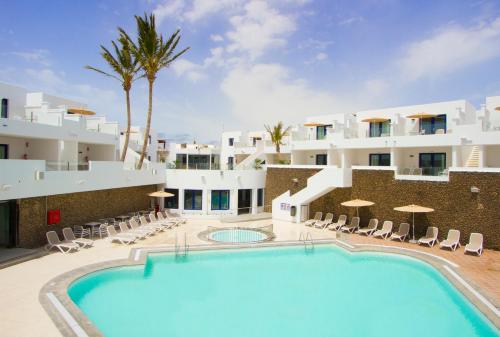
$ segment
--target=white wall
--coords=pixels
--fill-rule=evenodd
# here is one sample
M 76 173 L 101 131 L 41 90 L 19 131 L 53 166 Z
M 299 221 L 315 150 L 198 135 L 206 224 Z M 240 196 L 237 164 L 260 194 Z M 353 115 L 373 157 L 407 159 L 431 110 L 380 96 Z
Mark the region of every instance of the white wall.
M 0 82 L 0 100 L 4 98 L 8 98 L 8 112 L 9 118 L 24 118 L 24 107 L 26 98 L 27 90 L 23 88 L 10 85 Z
M 500 167 L 500 145 L 492 145 L 488 146 L 485 146 L 485 166 L 488 167 L 496 167 L 496 168 Z

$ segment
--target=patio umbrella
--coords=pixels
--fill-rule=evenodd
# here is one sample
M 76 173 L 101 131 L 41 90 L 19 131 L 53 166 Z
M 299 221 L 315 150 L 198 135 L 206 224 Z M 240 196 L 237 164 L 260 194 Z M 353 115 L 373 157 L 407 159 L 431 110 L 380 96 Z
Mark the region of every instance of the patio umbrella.
M 376 203 L 369 201 L 367 201 L 359 199 L 355 199 L 353 200 L 352 200 L 344 202 L 341 203 L 342 206 L 351 207 L 356 207 L 356 211 L 358 218 L 359 216 L 359 207 L 365 207 L 374 205 Z
M 495 108 L 495 110 L 500 111 L 500 106 L 499 106 Z
M 435 117 L 438 115 L 436 114 L 422 112 L 414 114 L 407 116 L 406 117 L 406 118 L 417 119 L 430 118 Z
M 394 210 L 402 212 L 405 212 L 412 213 L 412 240 L 410 240 L 410 243 L 416 243 L 414 232 L 414 214 L 417 213 L 427 213 L 432 212 L 435 210 L 434 209 L 421 206 L 412 204 L 410 205 L 398 207 L 395 207 Z
M 164 198 L 175 196 L 174 195 L 174 194 L 163 191 L 158 191 L 147 194 L 151 197 Z
M 95 115 L 95 112 L 86 109 L 74 108 L 69 108 L 71 109 L 67 109 L 67 112 L 71 114 L 75 114 L 82 115 L 90 116 Z
M 312 122 L 308 122 L 303 124 L 305 125 L 303 126 L 312 127 L 319 126 L 323 126 L 326 124 L 322 123 Z
M 372 118 L 367 118 L 362 120 L 362 122 L 375 123 L 382 123 L 390 120 L 389 118 L 377 117 L 370 117 Z

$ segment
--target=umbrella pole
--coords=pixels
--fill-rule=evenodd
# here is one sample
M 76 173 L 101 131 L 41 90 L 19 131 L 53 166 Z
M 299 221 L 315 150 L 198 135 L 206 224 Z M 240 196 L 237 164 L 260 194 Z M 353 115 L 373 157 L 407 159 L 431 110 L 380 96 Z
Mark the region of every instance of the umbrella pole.
M 410 240 L 410 243 L 416 243 L 417 241 L 415 240 L 414 227 L 414 214 L 416 213 L 412 212 L 412 240 Z

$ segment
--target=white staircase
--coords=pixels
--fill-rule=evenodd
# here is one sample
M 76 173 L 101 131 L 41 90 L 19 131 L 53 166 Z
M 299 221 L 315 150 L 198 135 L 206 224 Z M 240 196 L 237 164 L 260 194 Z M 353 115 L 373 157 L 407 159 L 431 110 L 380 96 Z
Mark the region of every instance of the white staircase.
M 260 140 L 256 142 L 256 150 L 255 152 L 251 154 L 241 162 L 236 165 L 234 169 L 250 169 L 254 168 L 254 164 L 256 159 L 265 160 L 265 145 L 264 141 Z
M 475 145 L 477 146 L 473 146 L 465 165 L 465 167 L 479 167 L 479 155 L 480 157 L 479 150 L 479 146 Z
M 272 202 L 272 210 L 273 218 L 289 221 L 293 221 L 300 222 L 301 214 L 301 205 L 306 205 L 331 191 L 336 188 L 343 187 L 352 187 L 352 169 L 343 169 L 335 167 L 327 167 L 309 178 L 308 178 L 306 187 L 293 195 L 288 191 L 276 198 Z M 295 206 L 297 211 L 295 217 L 289 216 L 289 209 L 282 210 L 282 204 L 293 206 Z

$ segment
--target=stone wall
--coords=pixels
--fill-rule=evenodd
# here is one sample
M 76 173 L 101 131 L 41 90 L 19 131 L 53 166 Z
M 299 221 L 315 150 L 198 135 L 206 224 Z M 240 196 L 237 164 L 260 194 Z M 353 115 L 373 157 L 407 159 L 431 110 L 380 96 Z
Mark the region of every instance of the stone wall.
M 46 244 L 46 232 L 50 230 L 56 230 L 62 239 L 62 227 L 78 225 L 94 221 L 100 218 L 113 217 L 135 211 L 151 208 L 151 198 L 146 195 L 156 190 L 156 185 L 143 186 L 117 189 L 113 189 L 67 194 L 21 199 L 19 201 L 18 247 L 35 248 Z M 46 225 L 46 210 L 52 210 L 57 208 L 61 213 L 61 222 L 56 225 Z
M 416 237 L 424 236 L 427 226 L 435 226 L 439 228 L 439 239 L 443 240 L 446 236 L 449 229 L 457 229 L 461 231 L 461 244 L 467 244 L 471 232 L 478 232 L 484 235 L 485 247 L 500 250 L 500 174 L 496 173 L 450 172 L 450 182 L 439 182 L 395 180 L 393 171 L 368 170 L 353 170 L 353 188 L 338 188 L 317 199 L 310 204 L 310 215 L 317 211 L 328 212 L 333 212 L 336 220 L 339 214 L 346 214 L 350 217 L 355 214 L 355 209 L 347 208 L 340 205 L 341 202 L 357 198 L 376 202 L 373 207 L 359 208 L 362 226 L 366 225 L 370 217 L 379 218 L 380 224 L 385 220 L 392 220 L 396 230 L 400 222 L 412 222 L 411 214 L 394 211 L 394 207 L 415 204 L 433 208 L 435 212 L 415 215 L 415 233 Z M 320 170 L 316 169 L 269 168 L 266 179 L 266 203 L 271 203 L 272 199 L 289 190 L 293 194 L 305 187 L 308 178 Z M 480 193 L 474 193 L 470 191 L 472 186 L 479 187 Z M 294 178 L 298 179 L 297 183 L 292 182 Z

